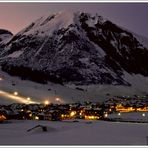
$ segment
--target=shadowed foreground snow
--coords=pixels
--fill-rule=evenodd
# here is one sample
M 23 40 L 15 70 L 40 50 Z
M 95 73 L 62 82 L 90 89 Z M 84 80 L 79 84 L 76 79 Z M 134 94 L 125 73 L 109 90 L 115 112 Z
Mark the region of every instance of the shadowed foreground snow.
M 0 128 L 0 145 L 55 145 L 146 145 L 146 137 L 148 134 L 148 127 L 146 123 L 124 123 L 114 122 L 96 121 L 92 121 L 92 123 L 88 124 L 89 122 L 85 120 L 79 120 L 79 122 L 65 121 L 32 121 L 10 120 L 12 121 L 1 123 Z M 29 132 L 27 132 L 27 130 L 39 124 L 48 126 L 47 127 L 47 132 L 43 132 L 41 128 L 35 129 Z

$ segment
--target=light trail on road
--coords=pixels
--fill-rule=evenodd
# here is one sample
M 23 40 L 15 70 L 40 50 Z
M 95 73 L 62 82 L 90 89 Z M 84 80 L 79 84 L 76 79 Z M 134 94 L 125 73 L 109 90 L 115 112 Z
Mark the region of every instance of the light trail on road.
M 38 102 L 29 100 L 29 103 L 26 96 L 26 98 L 21 96 L 15 96 L 15 95 L 8 92 L 7 92 L 0 90 L 0 96 L 2 96 L 16 101 L 22 103 L 28 104 L 35 103 L 40 103 Z

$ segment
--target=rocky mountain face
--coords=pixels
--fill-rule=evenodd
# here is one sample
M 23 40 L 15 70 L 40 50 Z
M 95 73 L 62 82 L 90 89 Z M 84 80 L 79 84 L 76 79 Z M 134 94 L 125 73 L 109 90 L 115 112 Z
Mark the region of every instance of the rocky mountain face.
M 0 51 L 4 49 L 5 45 L 7 40 L 11 38 L 13 35 L 10 31 L 2 29 L 0 29 Z
M 125 81 L 124 76 L 124 72 L 127 72 L 131 74 L 140 74 L 148 77 L 148 65 L 146 64 L 148 57 L 148 49 L 137 37 L 137 36 L 98 15 L 99 14 L 94 15 L 80 12 L 74 13 L 61 12 L 59 13 L 42 17 L 34 22 L 17 34 L 3 46 L 0 47 L 4 49 L 0 51 L 0 62 L 2 69 L 10 74 L 19 76 L 23 79 L 28 79 L 43 83 L 50 81 L 61 84 L 70 83 L 83 85 L 88 84 L 100 84 L 123 85 L 130 86 L 129 82 Z

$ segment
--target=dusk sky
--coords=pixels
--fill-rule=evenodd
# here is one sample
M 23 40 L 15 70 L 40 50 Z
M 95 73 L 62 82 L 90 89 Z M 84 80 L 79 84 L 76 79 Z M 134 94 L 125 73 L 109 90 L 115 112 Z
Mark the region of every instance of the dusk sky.
M 0 3 L 0 28 L 7 29 L 14 33 L 14 34 L 18 32 L 35 20 L 40 17 L 46 14 L 48 14 L 65 10 L 76 11 L 82 11 L 94 13 L 97 13 L 119 25 L 124 27 L 134 32 L 145 36 L 148 37 L 148 3 L 118 3 L 51 3 L 47 2 L 49 3 Z

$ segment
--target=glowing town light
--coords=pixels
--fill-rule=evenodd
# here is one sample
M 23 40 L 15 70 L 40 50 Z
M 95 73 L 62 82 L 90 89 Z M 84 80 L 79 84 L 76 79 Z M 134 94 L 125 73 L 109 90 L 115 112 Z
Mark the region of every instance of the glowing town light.
M 6 120 L 6 117 L 4 115 L 0 115 L 0 122 Z
M 65 117 L 64 116 L 62 113 L 61 117 Z
M 35 116 L 35 120 L 39 120 L 39 117 L 37 116 Z
M 145 113 L 143 113 L 142 116 L 145 117 Z
M 104 117 L 106 117 L 107 119 L 108 115 L 107 112 L 105 115 L 104 113 Z
M 120 114 L 122 113 L 118 113 L 118 116 L 122 115 Z
M 2 81 L 3 80 L 0 76 L 0 81 Z
M 73 111 L 72 111 L 70 114 L 71 118 L 72 117 L 77 113 Z
M 92 119 L 95 119 L 94 115 L 93 117 L 92 115 Z
M 18 92 L 14 92 L 14 95 L 17 96 L 18 94 Z
M 112 110 L 113 109 L 109 109 L 110 113 Z
M 92 119 L 92 116 L 88 116 L 88 119 Z
M 47 100 L 43 103 L 46 105 L 50 104 L 49 103 L 49 101 Z

